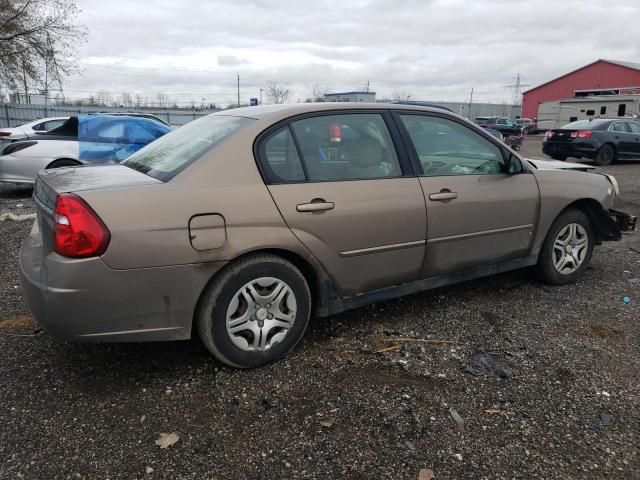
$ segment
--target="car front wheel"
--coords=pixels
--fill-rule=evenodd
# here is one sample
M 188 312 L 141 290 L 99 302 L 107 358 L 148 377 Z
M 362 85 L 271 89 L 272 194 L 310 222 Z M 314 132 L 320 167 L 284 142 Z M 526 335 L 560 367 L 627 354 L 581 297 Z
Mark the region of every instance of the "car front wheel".
M 280 359 L 293 349 L 302 337 L 309 321 L 311 306 L 310 290 L 304 276 L 293 264 L 277 256 L 264 254 L 248 256 L 230 265 L 208 287 L 202 296 L 196 316 L 197 327 L 201 339 L 210 352 L 217 358 L 228 365 L 239 368 L 257 367 Z
M 580 278 L 587 266 L 592 255 L 594 244 L 594 236 L 592 227 L 589 219 L 585 213 L 576 209 L 571 209 L 562 213 L 553 223 L 548 233 L 540 253 L 537 268 L 538 277 L 545 282 L 556 285 L 562 285 L 575 282 Z

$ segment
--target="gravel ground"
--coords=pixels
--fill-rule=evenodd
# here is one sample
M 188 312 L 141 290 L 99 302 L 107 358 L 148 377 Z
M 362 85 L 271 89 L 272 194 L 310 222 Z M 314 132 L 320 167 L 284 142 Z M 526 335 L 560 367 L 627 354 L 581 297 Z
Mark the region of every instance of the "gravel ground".
M 374 305 L 326 319 L 315 319 L 297 349 L 285 361 L 253 371 L 236 371 L 217 364 L 197 340 L 172 343 L 108 345 L 64 344 L 44 334 L 33 334 L 35 326 L 21 297 L 16 260 L 21 242 L 32 222 L 0 222 L 0 478 L 173 479 L 418 478 L 420 470 L 430 469 L 437 479 L 640 479 L 640 370 L 638 362 L 640 331 L 640 235 L 625 235 L 623 241 L 596 247 L 591 267 L 579 284 L 553 288 L 536 283 L 526 271 L 514 272 Z M 619 207 L 640 216 L 640 162 L 605 168 L 618 177 L 623 191 Z M 473 353 L 481 349 L 499 355 L 507 364 L 504 378 L 468 374 Z M 31 190 L 3 185 L 0 189 L 0 212 L 32 213 Z M 155 444 L 161 433 L 175 433 L 180 440 L 164 450 Z M 540 137 L 530 137 L 522 152 L 540 158 Z M 425 342 L 389 342 L 387 338 L 419 338 Z

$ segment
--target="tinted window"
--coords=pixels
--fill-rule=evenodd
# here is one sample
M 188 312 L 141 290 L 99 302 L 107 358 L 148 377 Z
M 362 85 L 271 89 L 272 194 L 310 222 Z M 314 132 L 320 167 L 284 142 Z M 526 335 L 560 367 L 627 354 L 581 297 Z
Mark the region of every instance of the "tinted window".
M 590 130 L 596 129 L 597 127 L 601 126 L 606 123 L 606 121 L 590 120 L 581 120 L 575 121 L 570 123 L 563 126 L 562 129 Z
M 635 122 L 628 122 L 627 124 L 631 132 L 635 134 L 640 134 L 640 124 Z
M 607 110 L 607 107 L 605 106 L 601 106 L 600 109 L 600 113 L 601 115 L 605 115 Z
M 586 113 L 587 116 L 591 116 L 595 115 L 595 110 L 589 109 L 591 110 L 587 110 Z
M 616 116 L 620 117 L 624 116 L 626 111 L 626 104 L 619 104 L 618 109 L 618 115 Z
M 45 122 L 44 127 L 44 131 L 49 131 L 62 125 L 66 120 L 61 119 L 59 120 L 53 120 Z
M 45 131 L 46 129 L 46 123 L 48 122 L 42 122 L 30 127 L 35 131 Z
M 244 126 L 254 121 L 248 118 L 219 115 L 214 115 L 201 118 L 172 131 L 141 149 L 126 160 L 123 164 L 131 168 L 163 181 L 169 180 L 178 173 L 205 153 Z
M 500 148 L 476 132 L 456 122 L 443 118 L 413 115 L 401 115 L 400 117 L 412 140 L 422 168 L 424 176 L 461 175 L 494 174 L 501 173 L 504 162 Z
M 156 126 L 151 122 L 146 122 L 143 124 L 140 122 L 135 122 L 131 121 L 127 123 L 128 137 L 129 143 L 142 144 L 147 144 L 164 135 L 168 131 L 164 128 L 160 127 L 160 125 Z
M 402 173 L 390 135 L 382 116 L 378 114 L 347 114 L 345 115 L 327 115 L 296 121 L 291 124 L 297 140 L 305 167 L 310 181 L 327 181 L 368 179 L 390 177 L 400 177 Z
M 270 183 L 283 183 L 301 181 L 305 181 L 305 176 L 297 150 L 291 133 L 287 125 L 271 135 L 263 142 L 261 156 L 263 160 L 263 169 L 266 175 L 267 179 Z
M 627 130 L 625 126 L 625 122 L 615 122 L 610 126 L 610 130 L 618 132 L 627 132 Z

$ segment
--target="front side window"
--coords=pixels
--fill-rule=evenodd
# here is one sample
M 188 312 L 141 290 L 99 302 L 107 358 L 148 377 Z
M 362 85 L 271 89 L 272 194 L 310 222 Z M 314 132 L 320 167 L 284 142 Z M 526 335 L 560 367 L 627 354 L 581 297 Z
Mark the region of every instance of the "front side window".
M 410 114 L 399 116 L 413 143 L 424 176 L 496 174 L 502 173 L 504 162 L 501 149 L 484 137 L 459 123 L 444 118 Z
M 628 122 L 627 124 L 631 132 L 635 134 L 640 134 L 640 123 L 632 122 Z
M 336 181 L 400 177 L 402 173 L 393 143 L 383 118 L 380 114 L 365 114 L 324 115 L 292 122 L 291 126 L 296 138 L 308 177 L 307 181 Z

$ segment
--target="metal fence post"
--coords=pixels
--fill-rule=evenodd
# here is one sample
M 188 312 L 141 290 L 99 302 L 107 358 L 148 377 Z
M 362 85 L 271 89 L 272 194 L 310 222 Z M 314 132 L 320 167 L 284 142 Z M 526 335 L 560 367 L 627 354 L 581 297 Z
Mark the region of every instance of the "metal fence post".
M 6 123 L 6 127 L 11 127 L 10 121 L 9 110 L 8 104 L 4 104 L 5 117 Z

